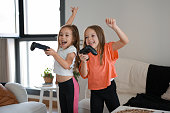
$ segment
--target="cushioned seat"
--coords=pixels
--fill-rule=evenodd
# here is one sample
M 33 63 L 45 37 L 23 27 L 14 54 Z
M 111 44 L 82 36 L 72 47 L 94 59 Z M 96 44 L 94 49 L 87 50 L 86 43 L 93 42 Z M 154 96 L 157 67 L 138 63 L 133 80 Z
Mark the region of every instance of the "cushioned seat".
M 6 82 L 5 87 L 15 95 L 17 100 L 18 100 L 18 104 L 13 104 L 2 106 L 0 108 L 0 113 L 47 113 L 46 105 L 42 103 L 38 102 L 31 101 L 33 102 L 28 102 L 28 98 L 26 90 L 23 86 L 17 83 L 7 83 Z
M 115 80 L 117 87 L 117 93 L 119 98 L 120 104 L 121 105 L 123 105 L 128 102 L 128 100 L 135 96 L 139 93 L 146 93 L 146 92 L 148 69 L 150 65 L 151 64 L 147 63 L 131 59 L 121 58 L 120 58 L 116 61 L 115 65 L 116 71 L 118 75 L 115 79 Z M 83 85 L 83 87 L 80 83 L 80 88 L 82 88 L 82 86 L 84 90 L 84 85 L 86 84 L 85 92 L 83 97 L 85 97 L 85 98 L 79 101 L 79 113 L 90 113 L 90 93 L 88 89 L 87 88 L 87 81 L 83 80 L 86 82 Z M 166 86 L 163 91 L 162 93 L 161 91 L 162 98 L 169 100 L 170 100 L 170 85 L 168 89 L 167 90 L 169 79 L 169 73 L 166 76 L 168 79 L 166 80 L 163 79 L 167 79 L 165 78 L 161 78 L 161 80 L 164 80 L 165 83 L 166 81 Z M 152 73 L 158 73 L 159 69 L 152 69 Z M 108 113 L 108 111 L 106 107 L 104 107 L 104 109 L 103 113 Z M 167 72 L 170 72 L 170 67 L 161 67 L 163 68 L 162 70 L 166 68 L 169 71 Z M 159 89 L 160 89 L 164 87 L 160 87 L 160 84 L 157 84 L 158 87 L 159 85 Z M 159 73 L 160 77 L 163 77 L 161 74 L 162 73 Z M 156 75 L 153 75 L 153 79 L 154 77 Z M 165 74 L 164 73 L 164 77 L 165 77 Z M 80 91 L 83 92 L 83 90 Z M 155 85 L 154 86 L 155 88 Z
M 24 102 L 22 103 L 9 105 L 0 107 L 0 113 L 46 113 L 46 107 L 43 103 L 35 102 Z

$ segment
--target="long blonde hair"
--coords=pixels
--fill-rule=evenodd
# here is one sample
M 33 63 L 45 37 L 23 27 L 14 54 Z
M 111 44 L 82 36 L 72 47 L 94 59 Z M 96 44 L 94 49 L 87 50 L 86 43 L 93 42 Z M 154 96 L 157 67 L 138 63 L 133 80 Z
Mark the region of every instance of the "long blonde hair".
M 104 49 L 105 41 L 106 43 L 104 32 L 102 28 L 100 26 L 96 25 L 92 25 L 92 26 L 87 27 L 85 31 L 84 34 L 87 30 L 88 29 L 92 29 L 96 32 L 99 42 L 99 44 L 97 48 L 98 48 L 97 52 L 98 50 L 100 54 L 100 64 L 102 64 L 102 61 Z M 85 33 L 84 35 L 84 42 L 83 47 L 87 46 L 85 37 Z

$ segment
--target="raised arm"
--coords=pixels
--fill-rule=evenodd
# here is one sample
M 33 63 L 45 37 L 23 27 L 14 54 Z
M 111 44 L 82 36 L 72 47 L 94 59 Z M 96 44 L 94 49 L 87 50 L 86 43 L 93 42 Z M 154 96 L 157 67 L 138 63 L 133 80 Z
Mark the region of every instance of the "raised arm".
M 126 45 L 129 41 L 128 38 L 124 32 L 117 26 L 116 21 L 115 19 L 111 18 L 106 18 L 106 23 L 109 27 L 115 31 L 118 36 L 120 40 L 115 42 L 115 44 L 114 42 L 112 46 L 113 50 L 117 50 L 121 48 Z
M 72 14 L 66 23 L 66 25 L 69 25 L 73 23 L 71 22 L 73 22 L 75 17 L 77 13 L 78 7 L 71 7 Z

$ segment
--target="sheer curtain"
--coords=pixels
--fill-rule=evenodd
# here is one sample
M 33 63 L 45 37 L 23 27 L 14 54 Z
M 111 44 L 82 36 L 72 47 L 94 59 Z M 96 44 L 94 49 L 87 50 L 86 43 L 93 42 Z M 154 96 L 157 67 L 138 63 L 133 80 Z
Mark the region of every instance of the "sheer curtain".
M 8 39 L 5 39 L 1 38 L 0 41 L 0 82 L 9 82 L 9 68 L 8 55 L 7 40 Z
M 15 60 L 14 45 L 14 39 L 12 39 L 0 38 L 0 82 L 14 82 L 15 76 Z

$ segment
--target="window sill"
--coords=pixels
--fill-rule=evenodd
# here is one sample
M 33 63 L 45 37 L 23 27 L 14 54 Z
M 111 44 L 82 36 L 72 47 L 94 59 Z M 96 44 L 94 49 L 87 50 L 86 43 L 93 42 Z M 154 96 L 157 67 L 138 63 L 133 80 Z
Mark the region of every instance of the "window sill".
M 28 95 L 29 97 L 29 95 L 40 96 L 40 89 L 38 88 L 34 88 L 26 87 L 26 90 Z M 44 97 L 49 97 L 49 91 L 44 91 Z M 54 89 L 53 93 L 53 97 L 57 97 L 56 91 Z
M 33 99 L 38 99 L 39 101 L 40 97 L 39 95 L 28 95 L 28 98 Z M 46 96 L 43 96 L 43 100 L 50 100 L 50 97 Z M 55 97 L 54 96 L 52 100 L 54 101 L 57 101 L 57 98 Z

